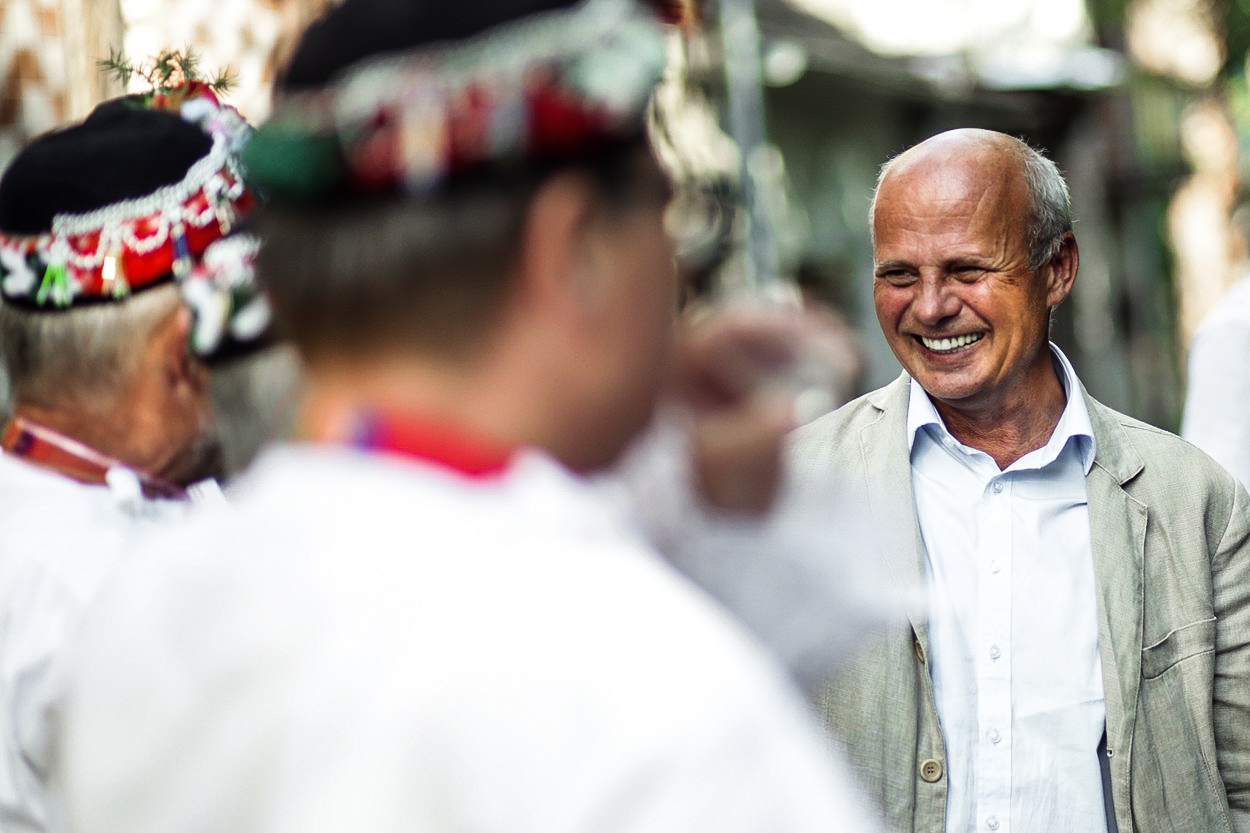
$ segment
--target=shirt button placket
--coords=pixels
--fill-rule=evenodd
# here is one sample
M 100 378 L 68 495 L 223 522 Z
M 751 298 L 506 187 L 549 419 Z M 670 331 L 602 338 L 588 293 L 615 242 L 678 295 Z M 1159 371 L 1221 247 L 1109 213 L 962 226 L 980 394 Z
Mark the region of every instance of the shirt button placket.
M 1011 668 L 1008 659 L 1012 607 L 1011 570 L 1013 548 L 1010 474 L 997 474 L 988 482 L 984 495 L 984 512 L 979 516 L 978 531 L 982 548 L 979 557 L 981 569 L 977 604 L 981 639 L 977 673 L 979 696 L 977 719 L 981 733 L 977 751 L 976 813 L 982 820 L 978 830 L 996 833 L 1002 825 L 998 813 L 1005 811 L 1011 784 L 1010 715 Z

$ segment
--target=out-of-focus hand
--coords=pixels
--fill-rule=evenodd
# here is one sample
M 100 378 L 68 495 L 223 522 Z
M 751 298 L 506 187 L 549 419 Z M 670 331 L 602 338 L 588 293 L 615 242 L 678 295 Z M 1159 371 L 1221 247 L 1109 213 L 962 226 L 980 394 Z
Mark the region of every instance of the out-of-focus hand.
M 860 365 L 853 330 L 824 313 L 813 314 L 775 308 L 733 305 L 718 309 L 697 311 L 684 322 L 679 356 L 676 396 L 690 415 L 692 468 L 696 489 L 705 503 L 727 512 L 760 516 L 772 507 L 782 480 L 782 452 L 785 435 L 799 423 L 843 402 Z

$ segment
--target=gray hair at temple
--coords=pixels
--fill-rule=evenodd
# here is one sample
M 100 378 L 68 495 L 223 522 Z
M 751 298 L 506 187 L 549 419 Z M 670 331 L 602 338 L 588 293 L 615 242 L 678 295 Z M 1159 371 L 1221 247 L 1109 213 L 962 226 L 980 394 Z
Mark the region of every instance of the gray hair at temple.
M 1008 136 L 1015 144 L 1032 203 L 1032 216 L 1028 231 L 1029 269 L 1035 273 L 1057 255 L 1065 235 L 1073 230 L 1069 189 L 1065 179 L 1054 162 L 1022 140 Z M 886 161 L 881 167 L 874 190 L 869 212 L 870 233 L 875 234 L 872 221 L 875 214 L 877 195 L 881 184 L 896 162 L 903 154 L 899 154 Z
M 1068 185 L 1055 163 L 1040 152 L 1021 141 L 1019 145 L 1022 157 L 1023 168 L 1033 205 L 1033 216 L 1029 231 L 1029 268 L 1035 272 L 1040 269 L 1057 255 L 1065 235 L 1073 229 Z
M 136 374 L 143 347 L 153 330 L 181 307 L 181 294 L 176 284 L 170 282 L 138 292 L 120 303 L 87 304 L 62 311 L 33 310 L 10 303 L 0 304 L 0 351 L 14 399 L 44 407 L 73 407 L 86 410 L 113 401 Z

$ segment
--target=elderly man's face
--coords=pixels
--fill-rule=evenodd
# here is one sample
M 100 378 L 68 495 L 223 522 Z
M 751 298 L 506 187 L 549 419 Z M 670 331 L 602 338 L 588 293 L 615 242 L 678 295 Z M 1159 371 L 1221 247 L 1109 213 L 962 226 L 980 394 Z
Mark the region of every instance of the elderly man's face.
M 1046 373 L 1051 373 L 1047 342 L 1048 307 L 1062 298 L 1049 290 L 1045 274 L 1034 274 L 1028 264 L 1027 228 L 1032 210 L 1027 188 L 1014 157 L 923 153 L 917 158 L 901 158 L 879 189 L 874 217 L 875 253 L 874 299 L 880 325 L 900 363 L 939 404 L 960 412 L 981 413 L 1025 405 L 1031 388 Z

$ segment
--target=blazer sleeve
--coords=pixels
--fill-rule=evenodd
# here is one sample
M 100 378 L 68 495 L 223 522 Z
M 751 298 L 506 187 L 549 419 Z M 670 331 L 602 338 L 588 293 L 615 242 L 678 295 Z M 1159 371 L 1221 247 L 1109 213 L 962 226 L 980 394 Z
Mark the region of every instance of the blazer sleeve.
M 1212 563 L 1213 598 L 1216 618 L 1216 631 L 1213 691 L 1213 717 L 1218 766 L 1227 793 L 1233 829 L 1239 833 L 1250 833 L 1250 499 L 1244 486 L 1236 482 L 1232 511 Z

